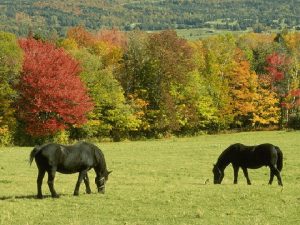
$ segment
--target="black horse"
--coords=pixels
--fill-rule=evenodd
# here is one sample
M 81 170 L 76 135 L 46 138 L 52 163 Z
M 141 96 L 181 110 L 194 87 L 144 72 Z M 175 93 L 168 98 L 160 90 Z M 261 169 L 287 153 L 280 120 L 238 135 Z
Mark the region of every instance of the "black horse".
M 240 166 L 247 180 L 247 184 L 251 186 L 251 183 L 248 174 L 247 168 L 254 169 L 259 168 L 263 166 L 268 166 L 270 169 L 270 177 L 269 184 L 272 184 L 274 176 L 274 174 L 277 178 L 278 184 L 282 186 L 282 182 L 280 172 L 283 166 L 283 155 L 279 147 L 273 145 L 268 143 L 255 146 L 246 146 L 237 142 L 236 144 L 230 145 L 227 149 L 222 152 L 213 168 L 214 180 L 214 184 L 221 184 L 224 176 L 224 171 L 227 166 L 231 163 L 233 167 L 234 171 L 234 184 L 237 184 L 238 173 Z
M 34 157 L 38 168 L 37 187 L 37 198 L 43 198 L 42 191 L 42 184 L 45 173 L 48 172 L 48 184 L 52 197 L 55 198 L 59 197 L 54 188 L 54 180 L 56 171 L 65 174 L 79 173 L 78 179 L 74 191 L 74 195 L 79 195 L 79 188 L 83 179 L 86 187 L 86 193 L 90 194 L 91 192 L 88 175 L 87 173 L 92 167 L 96 174 L 95 182 L 99 192 L 104 193 L 105 191 L 105 184 L 108 179 L 109 172 L 107 169 L 104 156 L 101 150 L 95 145 L 85 142 L 81 142 L 74 145 L 68 146 L 53 143 L 34 148 L 30 154 L 30 165 L 34 159 Z

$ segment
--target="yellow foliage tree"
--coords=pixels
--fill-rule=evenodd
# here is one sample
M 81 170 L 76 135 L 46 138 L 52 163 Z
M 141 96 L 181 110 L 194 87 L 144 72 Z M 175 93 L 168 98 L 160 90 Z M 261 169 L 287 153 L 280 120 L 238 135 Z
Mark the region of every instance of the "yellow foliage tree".
M 275 92 L 271 89 L 269 81 L 263 76 L 260 76 L 259 81 L 259 85 L 256 92 L 257 92 L 257 97 L 255 103 L 255 112 L 253 113 L 252 126 L 257 127 L 255 128 L 273 125 L 277 125 L 279 122 L 280 118 L 280 114 L 279 101 Z

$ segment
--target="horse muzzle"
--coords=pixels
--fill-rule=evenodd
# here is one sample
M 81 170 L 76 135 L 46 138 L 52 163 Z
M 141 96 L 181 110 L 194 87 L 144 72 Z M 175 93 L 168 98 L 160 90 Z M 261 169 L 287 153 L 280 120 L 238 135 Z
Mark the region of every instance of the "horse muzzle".
M 98 193 L 105 194 L 105 187 L 101 187 L 99 188 L 98 189 Z

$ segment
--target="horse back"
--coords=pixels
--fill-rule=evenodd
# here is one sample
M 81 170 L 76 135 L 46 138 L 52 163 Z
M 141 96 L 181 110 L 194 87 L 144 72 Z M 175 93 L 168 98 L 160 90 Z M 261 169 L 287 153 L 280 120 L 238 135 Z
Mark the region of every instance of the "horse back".
M 94 167 L 96 163 L 95 150 L 90 147 L 88 143 L 81 143 L 69 146 L 52 143 L 47 145 L 43 146 L 35 156 L 35 160 L 38 167 L 47 170 L 54 168 L 59 172 L 68 174 L 69 173 L 74 173 L 79 172 L 83 170 L 88 170 L 93 167 Z
M 32 152 L 31 155 L 35 154 L 34 155 L 35 160 L 38 167 L 39 168 L 45 169 L 47 170 L 54 166 L 57 166 L 61 157 L 60 146 L 61 145 L 52 143 L 39 147 L 36 151 L 35 148 Z M 35 150 L 35 153 L 32 153 L 34 152 Z
M 264 143 L 266 144 L 261 144 L 253 147 L 253 149 L 249 151 L 252 156 L 250 158 L 251 162 L 252 160 L 253 168 L 257 168 L 261 166 L 265 166 L 276 165 L 279 159 L 277 148 L 279 148 L 273 145 L 274 144 Z
M 255 146 L 248 146 L 241 144 L 238 143 L 233 145 L 229 148 L 231 161 L 234 164 L 243 167 L 255 169 L 264 166 L 268 166 L 275 163 L 276 164 L 278 158 L 276 146 L 273 145 L 268 143 Z

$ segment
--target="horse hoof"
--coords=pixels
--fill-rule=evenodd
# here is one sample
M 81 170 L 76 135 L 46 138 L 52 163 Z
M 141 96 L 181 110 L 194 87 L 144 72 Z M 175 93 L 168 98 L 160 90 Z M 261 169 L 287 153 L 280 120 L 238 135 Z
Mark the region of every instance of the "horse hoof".
M 55 194 L 57 195 L 52 195 L 52 198 L 59 198 L 59 195 Z
M 72 195 L 76 196 L 79 196 L 79 193 L 75 193 Z
M 37 195 L 37 199 L 43 199 L 43 196 L 41 195 Z

